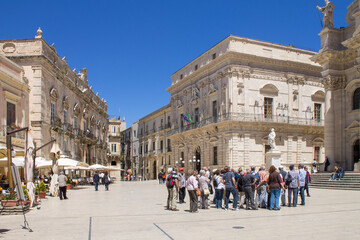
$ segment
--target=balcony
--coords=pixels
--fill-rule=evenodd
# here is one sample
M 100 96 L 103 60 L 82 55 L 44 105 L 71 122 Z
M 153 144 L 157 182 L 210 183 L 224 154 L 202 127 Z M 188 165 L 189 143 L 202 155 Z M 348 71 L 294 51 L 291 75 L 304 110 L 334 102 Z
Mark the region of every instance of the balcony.
M 73 129 L 72 124 L 68 123 L 63 123 L 63 130 L 69 133 L 72 133 Z
M 167 147 L 167 152 L 172 152 L 171 147 Z
M 51 125 L 52 129 L 57 130 L 62 127 L 61 119 L 57 117 L 53 116 L 52 118 L 51 116 Z
M 167 136 L 199 128 L 215 123 L 218 123 L 227 121 L 250 122 L 278 123 L 294 125 L 322 126 L 320 127 L 324 127 L 324 121 L 319 119 L 301 118 L 285 116 L 272 116 L 270 117 L 263 114 L 259 114 L 237 113 L 227 113 L 216 117 L 212 117 L 208 118 L 196 123 L 187 125 L 179 128 L 175 128 L 168 132 L 167 131 Z

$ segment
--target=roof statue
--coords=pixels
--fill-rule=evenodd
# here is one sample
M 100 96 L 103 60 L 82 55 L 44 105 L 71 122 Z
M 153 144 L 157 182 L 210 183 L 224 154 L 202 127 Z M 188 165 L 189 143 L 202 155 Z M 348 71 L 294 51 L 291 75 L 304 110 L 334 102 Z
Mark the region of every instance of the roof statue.
M 330 0 L 325 0 L 325 5 L 326 6 L 322 7 L 317 6 L 317 9 L 322 12 L 323 16 L 323 28 L 329 27 L 327 28 L 333 28 L 334 26 L 333 22 L 333 18 L 334 4 L 329 1 Z

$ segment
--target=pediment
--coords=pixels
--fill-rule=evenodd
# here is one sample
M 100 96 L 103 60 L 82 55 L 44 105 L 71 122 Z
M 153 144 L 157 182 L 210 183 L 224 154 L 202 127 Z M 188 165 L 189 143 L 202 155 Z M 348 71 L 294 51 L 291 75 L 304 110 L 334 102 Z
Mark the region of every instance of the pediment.
M 356 120 L 354 120 L 349 126 L 345 128 L 346 131 L 359 130 L 359 126 L 360 126 L 359 122 Z
M 220 139 L 216 136 L 212 136 L 209 140 L 210 143 L 216 142 Z
M 260 91 L 261 94 L 276 96 L 277 96 L 279 91 L 277 87 L 272 84 L 267 84 L 261 88 Z
M 311 95 L 311 97 L 312 101 L 319 102 L 324 102 L 325 100 L 325 93 L 322 91 L 320 90 Z

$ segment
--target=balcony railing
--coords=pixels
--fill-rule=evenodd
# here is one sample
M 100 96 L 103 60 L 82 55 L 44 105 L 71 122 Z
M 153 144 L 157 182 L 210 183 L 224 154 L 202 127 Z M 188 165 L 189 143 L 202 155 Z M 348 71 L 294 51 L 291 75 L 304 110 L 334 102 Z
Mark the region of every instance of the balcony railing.
M 73 129 L 72 124 L 68 123 L 63 123 L 63 130 L 66 131 L 70 132 L 71 133 Z
M 57 117 L 53 116 L 52 118 L 51 116 L 51 125 L 54 127 L 61 127 L 61 119 Z
M 319 119 L 301 118 L 285 116 L 275 116 L 267 117 L 263 114 L 259 114 L 237 113 L 227 113 L 216 117 L 212 117 L 208 118 L 196 123 L 187 125 L 179 128 L 175 128 L 168 132 L 167 131 L 167 136 L 186 131 L 203 127 L 210 124 L 223 122 L 228 121 L 251 122 L 261 122 L 278 123 L 282 123 L 294 125 L 299 125 L 320 126 L 324 126 L 324 121 Z
M 171 147 L 167 147 L 167 152 L 172 152 Z

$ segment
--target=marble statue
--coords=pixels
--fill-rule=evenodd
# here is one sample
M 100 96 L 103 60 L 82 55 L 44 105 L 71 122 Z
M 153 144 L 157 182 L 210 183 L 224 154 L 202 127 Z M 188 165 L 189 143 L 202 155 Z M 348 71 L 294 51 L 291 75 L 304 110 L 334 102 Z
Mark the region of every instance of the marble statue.
M 333 20 L 333 18 L 334 4 L 329 1 L 330 0 L 325 0 L 325 5 L 326 6 L 322 7 L 317 6 L 317 9 L 322 12 L 323 16 L 323 28 L 327 27 L 332 28 L 334 27 Z
M 276 134 L 273 128 L 272 127 L 271 131 L 268 136 L 268 143 L 270 146 L 271 150 L 275 150 L 276 148 L 275 140 Z

